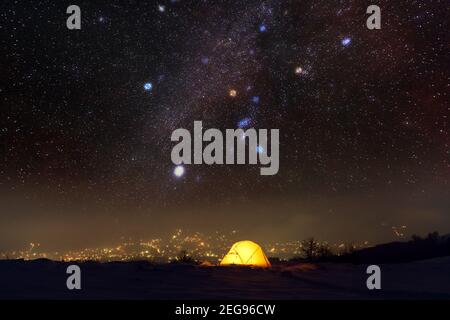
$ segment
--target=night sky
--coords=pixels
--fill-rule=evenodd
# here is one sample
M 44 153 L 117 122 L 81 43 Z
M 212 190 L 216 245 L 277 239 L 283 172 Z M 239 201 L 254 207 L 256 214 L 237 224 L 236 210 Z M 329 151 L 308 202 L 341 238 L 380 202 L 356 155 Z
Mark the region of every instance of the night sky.
M 50 247 L 73 247 L 117 242 L 121 236 L 152 237 L 181 227 L 206 233 L 216 230 L 239 230 L 240 234 L 255 241 L 301 239 L 311 236 L 330 241 L 346 240 L 393 241 L 392 226 L 407 226 L 407 234 L 435 231 L 450 233 L 450 148 L 448 92 L 450 87 L 449 28 L 449 1 L 252 1 L 174 0 L 148 1 L 3 1 L 0 5 L 0 249 L 20 248 L 34 240 Z M 181 127 L 193 130 L 193 120 L 202 120 L 204 128 L 237 128 L 243 120 L 247 127 L 280 129 L 280 169 L 276 176 L 260 176 L 259 165 L 186 165 L 184 175 L 176 177 L 170 155 L 174 143 L 169 140 L 173 130 Z M 366 7 L 378 3 L 382 13 L 382 30 L 366 29 Z M 81 7 L 82 30 L 66 29 L 66 8 L 73 3 Z

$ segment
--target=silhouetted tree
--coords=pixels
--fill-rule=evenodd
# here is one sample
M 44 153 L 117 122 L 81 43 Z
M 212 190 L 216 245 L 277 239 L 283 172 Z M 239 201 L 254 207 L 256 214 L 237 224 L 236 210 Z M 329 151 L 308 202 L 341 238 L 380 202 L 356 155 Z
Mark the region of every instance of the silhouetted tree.
M 439 239 L 439 233 L 435 231 L 436 232 L 429 233 L 426 239 L 426 241 L 433 245 L 436 245 L 438 243 Z
M 193 263 L 196 261 L 190 256 L 186 250 L 182 250 L 176 258 L 177 263 L 178 262 L 185 263 Z
M 320 243 L 317 254 L 318 259 L 319 259 L 323 260 L 331 257 L 332 255 L 333 257 L 333 253 L 329 245 L 326 242 L 321 244 Z
M 318 253 L 319 248 L 319 244 L 317 243 L 313 237 L 310 238 L 302 241 L 301 244 L 301 250 L 305 258 L 306 259 L 310 261 L 314 260 Z
M 350 242 L 344 244 L 344 247 L 341 253 L 343 255 L 352 255 L 355 251 L 355 247 L 354 243 Z

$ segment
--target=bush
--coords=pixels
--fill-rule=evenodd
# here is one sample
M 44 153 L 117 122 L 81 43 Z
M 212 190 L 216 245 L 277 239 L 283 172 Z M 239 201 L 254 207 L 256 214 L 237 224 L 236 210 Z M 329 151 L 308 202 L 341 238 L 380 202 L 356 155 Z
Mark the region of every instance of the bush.
M 173 262 L 186 263 L 191 264 L 197 262 L 190 256 L 186 250 L 182 250 L 178 255 L 176 258 L 177 259 Z

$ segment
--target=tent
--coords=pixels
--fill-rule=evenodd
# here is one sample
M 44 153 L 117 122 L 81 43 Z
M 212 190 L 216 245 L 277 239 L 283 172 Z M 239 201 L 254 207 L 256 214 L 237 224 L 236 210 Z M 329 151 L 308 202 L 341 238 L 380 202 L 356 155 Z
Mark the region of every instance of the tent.
M 235 243 L 224 257 L 220 263 L 221 266 L 234 265 L 254 266 L 259 267 L 270 267 L 271 265 L 263 251 L 261 247 L 257 243 L 250 241 L 246 240 L 244 241 L 240 241 Z

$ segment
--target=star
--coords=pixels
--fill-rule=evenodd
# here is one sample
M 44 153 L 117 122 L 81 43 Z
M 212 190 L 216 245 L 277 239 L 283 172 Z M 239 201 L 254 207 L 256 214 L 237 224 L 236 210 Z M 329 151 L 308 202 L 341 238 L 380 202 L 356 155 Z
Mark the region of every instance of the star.
M 144 90 L 148 91 L 152 90 L 153 86 L 154 85 L 150 82 L 148 82 L 144 84 Z
M 266 32 L 267 28 L 265 24 L 263 23 L 259 25 L 259 30 L 261 33 Z
M 350 45 L 352 40 L 351 39 L 350 37 L 346 37 L 341 40 L 341 44 L 344 46 L 346 46 Z
M 209 58 L 207 57 L 202 57 L 201 60 L 202 64 L 207 65 L 209 62 Z
M 253 103 L 258 104 L 259 104 L 260 100 L 260 97 L 258 96 L 253 96 L 252 99 L 251 99 Z
M 176 177 L 179 178 L 183 176 L 185 172 L 185 170 L 183 166 L 181 165 L 179 165 L 175 167 L 173 172 Z
M 239 128 L 243 128 L 249 126 L 251 123 L 251 118 L 247 117 L 245 118 L 244 118 L 238 122 L 238 126 Z

